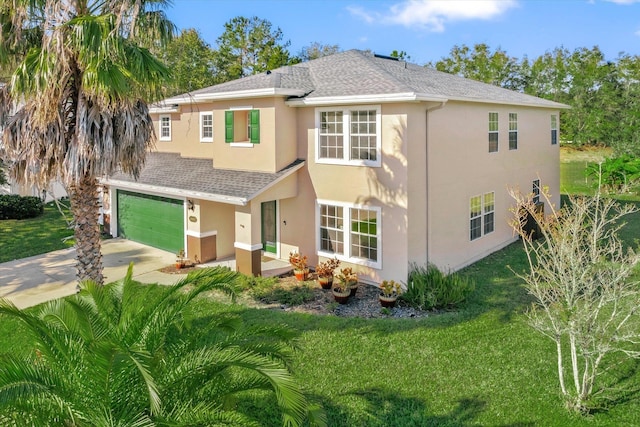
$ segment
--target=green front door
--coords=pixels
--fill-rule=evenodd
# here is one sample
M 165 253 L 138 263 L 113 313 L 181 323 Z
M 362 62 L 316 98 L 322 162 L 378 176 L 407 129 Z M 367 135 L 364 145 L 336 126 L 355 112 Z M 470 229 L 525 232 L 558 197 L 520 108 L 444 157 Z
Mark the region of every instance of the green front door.
M 124 238 L 176 253 L 184 247 L 184 212 L 183 201 L 157 196 L 118 190 L 117 195 L 118 235 Z
M 263 202 L 261 206 L 262 214 L 262 238 L 263 250 L 266 252 L 277 253 L 277 233 L 276 228 L 277 224 L 276 205 L 276 201 L 270 201 L 268 202 Z

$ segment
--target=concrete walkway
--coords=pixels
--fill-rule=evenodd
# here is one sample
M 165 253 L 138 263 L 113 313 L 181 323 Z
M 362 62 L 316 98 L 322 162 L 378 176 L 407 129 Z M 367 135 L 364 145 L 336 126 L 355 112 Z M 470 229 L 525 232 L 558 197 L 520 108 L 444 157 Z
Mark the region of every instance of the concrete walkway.
M 8 299 L 21 308 L 37 305 L 46 301 L 74 294 L 76 290 L 75 249 L 70 248 L 0 264 L 0 297 Z M 157 270 L 175 263 L 175 254 L 123 239 L 103 240 L 102 247 L 105 284 L 124 278 L 130 261 L 134 263 L 133 275 L 137 281 L 144 283 L 172 284 L 184 277 L 185 275 L 161 273 Z
M 20 308 L 29 307 L 51 300 L 74 294 L 76 290 L 75 249 L 70 248 L 0 264 L 0 298 L 6 298 Z M 172 284 L 185 277 L 187 274 L 169 274 L 158 271 L 175 263 L 175 254 L 124 239 L 111 239 L 102 242 L 102 248 L 105 283 L 112 282 L 123 278 L 126 274 L 129 263 L 134 263 L 133 278 L 142 283 Z M 267 277 L 278 275 L 291 271 L 291 266 L 285 261 L 263 257 L 262 264 L 262 274 Z M 235 271 L 235 258 L 229 258 L 200 265 L 204 267 L 223 265 Z

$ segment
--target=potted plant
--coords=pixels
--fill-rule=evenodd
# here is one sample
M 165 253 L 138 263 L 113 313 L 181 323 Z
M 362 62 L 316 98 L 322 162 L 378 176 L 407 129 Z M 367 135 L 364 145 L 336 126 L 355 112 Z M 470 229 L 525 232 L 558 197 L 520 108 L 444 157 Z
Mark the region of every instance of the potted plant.
M 340 262 L 337 258 L 333 258 L 323 262 L 321 262 L 316 266 L 316 270 L 317 278 L 318 282 L 323 289 L 331 289 L 333 281 L 333 274 L 335 269 L 339 266 Z
M 333 281 L 332 291 L 335 301 L 341 304 L 346 304 L 351 294 L 351 290 L 349 285 L 347 282 L 343 282 L 339 280 Z
M 353 272 L 352 268 L 346 267 L 341 269 L 339 274 L 335 277 L 339 280 L 338 281 L 345 284 L 350 290 L 350 295 L 355 296 L 358 286 L 357 274 Z
M 402 292 L 401 285 L 393 280 L 384 280 L 380 286 L 379 300 L 382 306 L 383 307 L 390 308 L 395 306 L 398 297 Z
M 298 281 L 302 281 L 306 280 L 308 276 L 309 270 L 307 266 L 307 256 L 303 256 L 296 252 L 291 252 L 289 257 L 289 261 L 293 268 L 295 276 Z
M 176 255 L 176 260 L 175 265 L 177 269 L 180 269 L 184 267 L 185 263 L 185 253 L 184 249 L 180 249 L 180 250 Z

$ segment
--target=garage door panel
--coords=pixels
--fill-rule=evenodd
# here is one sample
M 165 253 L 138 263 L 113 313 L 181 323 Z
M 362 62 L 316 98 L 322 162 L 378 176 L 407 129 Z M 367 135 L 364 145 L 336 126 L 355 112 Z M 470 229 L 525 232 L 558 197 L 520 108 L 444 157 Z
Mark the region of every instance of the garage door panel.
M 180 200 L 123 191 L 118 191 L 118 234 L 123 237 L 172 252 L 176 252 L 184 247 L 184 213 L 183 202 Z

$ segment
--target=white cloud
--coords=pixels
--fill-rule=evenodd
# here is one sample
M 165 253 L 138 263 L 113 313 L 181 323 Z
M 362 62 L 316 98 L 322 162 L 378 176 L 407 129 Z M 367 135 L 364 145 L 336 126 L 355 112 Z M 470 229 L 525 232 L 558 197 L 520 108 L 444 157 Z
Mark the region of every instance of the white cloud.
M 604 0 L 610 2 L 617 4 L 624 5 L 629 5 L 631 4 L 640 2 L 640 0 Z
M 455 0 L 451 1 L 433 0 L 406 0 L 390 7 L 387 13 L 370 12 L 361 7 L 347 7 L 351 13 L 369 23 L 379 22 L 385 24 L 402 25 L 408 27 L 421 27 L 436 32 L 443 32 L 447 22 L 471 20 L 488 20 L 503 14 L 517 4 L 515 0 Z M 617 1 L 635 1 L 633 0 L 613 0 Z

